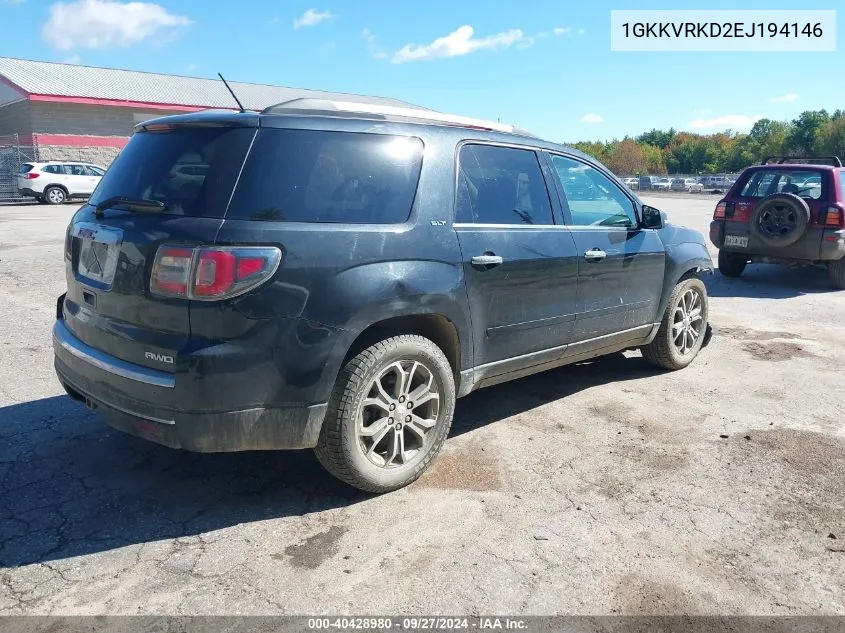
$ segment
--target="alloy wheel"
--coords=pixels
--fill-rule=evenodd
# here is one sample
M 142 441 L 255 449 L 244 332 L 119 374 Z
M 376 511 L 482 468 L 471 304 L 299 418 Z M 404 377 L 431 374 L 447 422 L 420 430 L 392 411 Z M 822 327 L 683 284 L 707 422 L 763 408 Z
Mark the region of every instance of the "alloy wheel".
M 439 388 L 433 371 L 420 361 L 412 360 L 401 360 L 392 363 L 381 370 L 372 382 L 366 396 L 361 403 L 357 418 L 358 445 L 369 461 L 382 468 L 393 468 L 405 466 L 424 454 L 434 435 L 432 431 L 437 423 L 440 404 Z
M 683 293 L 678 302 L 673 313 L 672 332 L 672 341 L 679 353 L 684 356 L 692 351 L 695 347 L 704 330 L 703 311 L 703 298 L 697 290 L 690 288 Z

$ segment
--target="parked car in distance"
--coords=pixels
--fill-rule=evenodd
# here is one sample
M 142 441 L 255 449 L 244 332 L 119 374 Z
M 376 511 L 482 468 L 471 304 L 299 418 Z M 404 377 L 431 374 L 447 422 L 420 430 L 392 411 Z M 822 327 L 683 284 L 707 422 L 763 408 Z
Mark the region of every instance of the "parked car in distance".
M 698 179 L 694 178 L 684 178 L 683 181 L 683 186 L 680 190 L 686 191 L 690 193 L 698 193 L 703 191 L 704 187 L 702 183 Z M 674 188 L 674 180 L 673 182 L 673 190 Z
M 644 191 L 650 190 L 653 181 L 653 177 L 649 176 L 640 176 L 638 180 L 638 184 L 639 190 Z
M 55 369 L 68 395 L 99 410 L 111 426 L 167 446 L 204 452 L 312 448 L 328 471 L 349 484 L 375 493 L 397 489 L 418 478 L 438 453 L 449 432 L 456 399 L 475 390 L 554 367 L 628 349 L 640 349 L 647 362 L 673 371 L 688 366 L 709 339 L 707 290 L 699 277 L 713 268 L 701 234 L 669 223 L 661 212 L 644 204 L 603 166 L 577 150 L 545 141 L 507 125 L 413 109 L 311 99 L 257 113 L 210 111 L 160 118 L 140 125 L 91 198 L 70 220 L 65 247 L 66 292 L 58 300 L 54 335 Z M 174 165 L 194 163 L 200 156 L 208 173 L 201 187 L 167 187 Z
M 845 290 L 845 174 L 839 158 L 807 158 L 775 157 L 775 163 L 769 162 L 747 168 L 717 206 L 710 227 L 710 241 L 719 248 L 719 270 L 727 277 L 739 277 L 750 262 L 826 266 L 831 286 Z
M 697 179 L 688 178 L 686 181 L 687 190 L 691 193 L 698 193 L 703 192 L 704 188 L 703 184 Z
M 621 180 L 629 189 L 634 190 L 638 190 L 639 188 L 640 179 L 635 177 L 628 177 Z
M 90 196 L 100 181 L 106 170 L 102 167 L 90 163 L 55 161 L 53 162 L 29 162 L 22 164 L 17 176 L 17 189 L 22 196 L 33 197 L 40 202 L 50 204 L 62 204 L 73 198 L 82 198 Z
M 681 178 L 671 178 L 670 181 L 670 190 L 675 191 L 686 191 L 686 183 L 685 179 Z
M 658 178 L 652 180 L 651 189 L 654 190 L 666 191 L 670 190 L 671 184 L 671 180 L 668 178 Z

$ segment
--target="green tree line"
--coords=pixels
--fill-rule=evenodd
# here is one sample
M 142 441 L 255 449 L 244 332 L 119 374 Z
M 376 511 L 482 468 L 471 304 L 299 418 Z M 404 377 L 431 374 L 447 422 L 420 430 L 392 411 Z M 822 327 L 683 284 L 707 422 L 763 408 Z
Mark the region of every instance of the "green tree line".
M 596 158 L 618 175 L 665 174 L 689 174 L 734 173 L 769 156 L 781 155 L 798 156 L 839 156 L 845 159 L 845 110 L 836 110 L 832 114 L 824 110 L 804 111 L 792 121 L 758 120 L 747 135 L 729 130 L 719 133 L 704 135 L 670 129 L 666 130 L 654 129 L 634 138 L 628 137 L 607 142 L 575 142 L 572 146 Z

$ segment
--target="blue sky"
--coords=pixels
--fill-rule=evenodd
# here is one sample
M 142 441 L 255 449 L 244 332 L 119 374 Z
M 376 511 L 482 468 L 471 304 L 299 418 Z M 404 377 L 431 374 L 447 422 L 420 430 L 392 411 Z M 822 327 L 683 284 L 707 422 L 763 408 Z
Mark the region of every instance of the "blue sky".
M 712 132 L 729 128 L 747 130 L 756 117 L 788 119 L 806 109 L 845 107 L 842 50 L 832 53 L 635 53 L 610 51 L 610 10 L 694 8 L 721 9 L 837 9 L 838 0 L 755 0 L 739 1 L 707 0 L 696 5 L 674 2 L 523 0 L 515 2 L 484 0 L 426 0 L 422 2 L 375 0 L 250 0 L 246 3 L 227 0 L 158 0 L 142 3 L 113 0 L 0 0 L 0 56 L 210 77 L 219 72 L 234 80 L 391 96 L 444 111 L 517 124 L 554 141 L 621 138 L 657 127 Z M 843 31 L 844 9 L 837 17 L 837 31 Z

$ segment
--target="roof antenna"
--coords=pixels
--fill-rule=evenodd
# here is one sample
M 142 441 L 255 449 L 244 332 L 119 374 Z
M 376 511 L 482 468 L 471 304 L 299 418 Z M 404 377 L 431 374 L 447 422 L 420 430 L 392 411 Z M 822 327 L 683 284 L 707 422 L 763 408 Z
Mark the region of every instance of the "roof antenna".
M 241 113 L 247 112 L 244 107 L 233 90 L 225 79 L 220 72 L 218 75 L 232 96 L 235 101 L 238 105 Z

